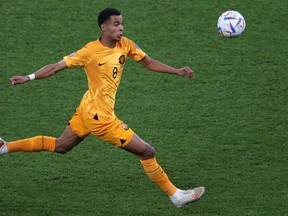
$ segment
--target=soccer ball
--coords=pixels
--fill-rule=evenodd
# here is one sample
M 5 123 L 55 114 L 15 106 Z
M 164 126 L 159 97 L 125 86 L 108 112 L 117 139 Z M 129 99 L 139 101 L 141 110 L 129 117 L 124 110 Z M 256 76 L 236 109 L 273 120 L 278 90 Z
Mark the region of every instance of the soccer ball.
M 239 12 L 230 10 L 230 11 L 223 12 L 219 18 L 217 23 L 218 29 L 220 33 L 221 34 L 226 37 L 234 37 L 238 36 L 242 34 L 246 26 L 246 23 L 244 18 Z

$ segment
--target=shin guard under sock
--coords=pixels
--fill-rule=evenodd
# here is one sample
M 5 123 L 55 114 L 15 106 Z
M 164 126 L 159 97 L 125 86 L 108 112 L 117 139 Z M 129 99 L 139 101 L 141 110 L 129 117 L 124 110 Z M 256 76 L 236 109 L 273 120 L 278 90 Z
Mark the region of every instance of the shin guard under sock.
M 7 147 L 8 153 L 22 151 L 26 152 L 30 152 L 47 151 L 54 152 L 56 143 L 56 138 L 52 137 L 42 136 L 36 136 L 36 137 L 19 140 L 10 142 L 7 143 Z
M 146 160 L 140 160 L 146 173 L 150 179 L 154 182 L 169 196 L 173 195 L 176 192 L 177 188 L 172 184 L 167 175 L 161 167 L 157 162 L 155 158 L 156 157 Z

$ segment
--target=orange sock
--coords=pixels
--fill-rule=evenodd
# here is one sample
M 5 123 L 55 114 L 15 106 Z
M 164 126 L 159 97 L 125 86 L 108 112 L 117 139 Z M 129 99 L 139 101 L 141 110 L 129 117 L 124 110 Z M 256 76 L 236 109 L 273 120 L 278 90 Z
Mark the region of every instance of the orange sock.
M 176 191 L 177 189 L 170 181 L 168 177 L 164 171 L 161 167 L 157 162 L 155 157 L 152 158 L 147 160 L 140 160 L 146 173 L 151 180 L 153 181 L 169 196 L 173 195 Z
M 22 151 L 26 152 L 30 152 L 47 151 L 54 152 L 56 143 L 56 138 L 52 137 L 42 136 L 36 136 L 36 137 L 25 139 L 9 142 L 7 144 L 8 153 Z

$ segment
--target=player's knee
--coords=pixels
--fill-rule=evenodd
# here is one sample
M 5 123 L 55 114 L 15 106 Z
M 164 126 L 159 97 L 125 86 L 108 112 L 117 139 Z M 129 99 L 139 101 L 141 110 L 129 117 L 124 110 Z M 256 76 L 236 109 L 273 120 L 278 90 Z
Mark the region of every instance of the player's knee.
M 56 147 L 55 150 L 56 153 L 65 154 L 68 152 L 69 152 L 69 150 L 65 148 L 61 147 Z
M 69 150 L 62 148 L 56 148 L 55 151 L 56 153 L 65 154 L 68 152 L 69 152 Z
M 154 157 L 156 153 L 155 149 L 154 148 L 154 147 L 149 144 L 147 144 L 147 145 L 144 152 L 143 153 L 142 157 L 145 159 L 149 159 Z
M 67 148 L 67 145 L 62 144 L 60 140 L 58 138 L 56 142 L 55 151 L 56 153 L 65 154 L 71 150 L 70 148 Z

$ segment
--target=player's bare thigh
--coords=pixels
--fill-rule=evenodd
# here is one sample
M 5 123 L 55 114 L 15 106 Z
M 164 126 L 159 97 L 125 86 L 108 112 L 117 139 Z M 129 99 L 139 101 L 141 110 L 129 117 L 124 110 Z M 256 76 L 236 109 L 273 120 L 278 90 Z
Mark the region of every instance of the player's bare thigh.
M 123 149 L 134 154 L 139 158 L 142 160 L 146 160 L 154 157 L 155 155 L 155 149 L 149 144 L 143 140 L 135 134 L 134 134 L 131 140 Z
M 78 144 L 83 141 L 78 135 L 73 132 L 70 126 L 71 125 L 68 125 L 62 134 L 58 139 L 57 137 L 56 143 L 55 152 L 65 154 L 63 153 L 67 153 L 69 151 Z

